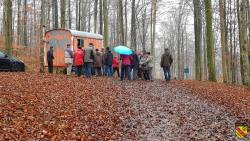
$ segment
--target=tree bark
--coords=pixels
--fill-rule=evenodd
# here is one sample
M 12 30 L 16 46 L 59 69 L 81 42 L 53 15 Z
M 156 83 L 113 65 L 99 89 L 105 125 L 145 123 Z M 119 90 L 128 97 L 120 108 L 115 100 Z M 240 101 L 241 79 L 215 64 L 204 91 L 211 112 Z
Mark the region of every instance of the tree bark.
M 123 0 L 119 0 L 118 3 L 118 13 L 119 17 L 118 15 L 119 27 L 119 33 L 118 31 L 119 35 L 118 33 L 119 37 L 119 44 L 121 45 L 125 45 L 124 38 L 124 27 L 123 12 Z
M 53 28 L 56 29 L 59 27 L 58 24 L 58 4 L 57 0 L 52 0 L 52 9 L 53 23 Z
M 157 4 L 157 0 L 152 0 L 151 3 L 152 3 L 151 7 L 152 5 L 151 10 L 151 54 L 153 57 L 153 63 L 154 67 L 153 65 L 153 72 L 152 70 L 153 74 L 154 77 L 156 73 L 155 68 L 155 35 L 156 31 L 155 33 L 156 29 L 156 20 Z
M 71 0 L 68 0 L 68 26 L 70 30 L 72 28 L 72 24 L 71 21 L 72 23 L 71 16 Z
M 43 29 L 45 25 L 45 4 L 46 0 L 41 0 L 41 6 L 40 21 L 40 46 L 39 51 L 40 67 L 40 73 L 44 73 L 45 72 L 44 63 L 44 45 L 43 47 L 44 42 L 44 38 L 43 38 L 44 36 Z
M 97 33 L 97 22 L 98 8 L 98 0 L 95 0 L 94 3 L 94 33 Z
M 207 32 L 206 36 L 207 46 L 207 58 L 208 72 L 208 76 L 210 81 L 216 81 L 215 63 L 214 46 L 213 30 L 212 27 L 212 7 L 211 0 L 205 0 L 205 10 L 206 24 L 206 28 Z
M 128 5 L 127 2 L 128 4 L 127 0 L 125 0 L 125 34 L 124 32 L 125 36 L 124 34 L 125 38 L 124 36 L 125 40 L 124 38 L 125 42 L 125 45 L 127 45 L 128 35 L 127 36 L 128 32 L 127 34 L 128 30 L 128 18 L 127 5 Z
M 220 17 L 220 21 L 221 37 L 221 44 L 222 58 L 223 80 L 224 83 L 228 83 L 229 78 L 228 71 L 228 65 L 229 57 L 228 59 L 229 54 L 228 51 L 228 47 L 226 37 L 226 29 L 227 31 L 225 24 L 226 23 L 225 20 L 225 7 L 224 9 L 225 1 L 223 0 L 219 0 Z
M 46 2 L 46 7 L 44 8 L 48 10 L 46 10 L 47 12 L 47 16 L 46 14 L 47 18 L 46 25 L 46 30 L 49 30 L 51 27 L 51 21 L 50 23 L 51 17 L 51 7 L 52 3 L 51 2 L 53 1 L 50 0 Z M 45 6 L 45 5 L 44 4 L 44 6 Z
M 200 0 L 193 0 L 194 8 L 194 23 L 195 39 L 195 76 L 196 80 L 202 80 L 202 75 L 201 58 L 202 38 L 202 21 L 201 4 Z
M 135 4 L 135 0 L 132 0 L 132 7 L 131 22 L 131 47 L 133 50 L 137 50 L 137 40 L 136 37 L 137 39 L 136 28 L 136 13 Z
M 88 4 L 88 32 L 91 32 L 91 5 L 92 1 L 91 0 L 89 1 L 87 0 Z M 86 5 L 87 5 L 87 4 L 86 3 Z
M 239 30 L 240 48 L 240 55 L 241 69 L 242 83 L 245 85 L 250 85 L 250 82 L 249 77 L 250 79 L 249 72 L 250 74 L 249 69 L 248 46 L 250 45 L 248 45 L 247 28 L 247 0 L 240 0 L 242 1 L 237 1 L 238 17 L 239 26 Z
M 104 47 L 109 47 L 109 23 L 108 8 L 108 0 L 103 0 L 103 7 L 104 21 Z
M 99 13 L 100 11 L 99 20 L 99 25 L 100 23 L 99 28 L 99 34 L 103 35 L 103 0 L 99 0 Z
M 24 0 L 24 8 L 23 23 L 23 44 L 24 46 L 28 46 L 28 40 L 27 29 L 28 23 L 27 25 L 28 20 L 27 11 L 27 0 Z
M 10 55 L 12 54 L 12 45 L 13 39 L 12 24 L 13 24 L 12 21 L 12 0 L 4 0 L 4 27 L 5 43 L 5 49 L 7 54 Z
M 61 8 L 60 7 L 61 12 L 60 10 L 61 14 L 61 28 L 65 28 L 66 23 L 65 20 L 66 18 L 65 17 L 66 13 L 65 15 L 66 11 L 66 1 L 64 0 L 60 0 L 60 4 Z

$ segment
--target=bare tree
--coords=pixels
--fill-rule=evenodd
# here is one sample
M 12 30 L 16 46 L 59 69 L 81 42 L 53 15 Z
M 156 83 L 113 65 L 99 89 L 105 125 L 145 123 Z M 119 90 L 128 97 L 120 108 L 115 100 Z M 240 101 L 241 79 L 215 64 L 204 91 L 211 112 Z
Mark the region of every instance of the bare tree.
M 12 45 L 13 39 L 12 24 L 12 0 L 4 0 L 4 29 L 5 41 L 5 45 L 6 53 L 10 55 L 12 54 Z
M 201 4 L 200 0 L 193 0 L 194 8 L 194 25 L 195 31 L 194 29 L 195 33 L 195 74 L 196 80 L 202 80 L 202 75 L 201 58 L 202 41 L 202 21 Z
M 108 8 L 108 0 L 103 0 L 103 8 L 104 20 L 103 18 L 104 22 L 104 47 L 108 47 L 109 45 L 109 23 Z
M 206 26 L 206 32 L 207 50 L 207 58 L 208 72 L 209 80 L 212 81 L 216 81 L 215 64 L 214 46 L 214 40 L 212 26 L 212 7 L 211 0 L 205 0 L 205 4 Z
M 60 6 L 61 18 L 61 28 L 65 28 L 66 24 L 66 20 L 65 22 L 66 18 L 65 15 L 66 17 L 66 1 L 64 0 L 60 0 L 60 4 L 61 8 Z
M 58 4 L 57 0 L 52 0 L 52 15 L 53 19 L 52 17 L 53 21 L 53 28 L 58 28 L 59 27 L 58 24 Z

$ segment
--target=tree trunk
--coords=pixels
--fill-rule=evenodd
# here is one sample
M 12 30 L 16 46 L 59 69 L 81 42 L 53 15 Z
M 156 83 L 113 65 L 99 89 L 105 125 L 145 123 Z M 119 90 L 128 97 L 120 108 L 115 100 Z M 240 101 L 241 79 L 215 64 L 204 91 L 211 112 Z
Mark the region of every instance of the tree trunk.
M 53 28 L 56 29 L 59 27 L 58 24 L 58 4 L 57 0 L 52 0 L 52 9 L 53 23 Z
M 99 20 L 99 25 L 100 23 L 99 28 L 99 34 L 103 35 L 103 0 L 99 0 L 99 13 L 100 11 Z
M 250 4 L 249 0 L 247 0 L 247 6 L 248 12 L 247 10 L 248 14 L 248 60 L 250 61 Z M 249 64 L 249 80 L 250 78 L 250 63 Z
M 44 42 L 44 38 L 43 38 L 44 36 L 43 29 L 45 25 L 45 0 L 41 0 L 41 6 L 40 21 L 40 40 L 41 38 L 40 43 L 39 53 L 40 63 L 40 73 L 44 73 L 45 72 L 44 63 L 44 45 L 43 47 Z
M 208 73 L 207 58 L 207 48 L 206 33 L 207 35 L 206 27 L 205 26 L 201 27 L 203 28 L 203 34 L 202 32 L 203 36 L 203 67 L 204 65 L 203 69 L 204 67 L 203 72 L 203 78 L 204 80 L 208 80 Z M 206 24 L 204 23 L 203 23 L 204 25 Z
M 228 61 L 229 57 L 228 59 L 229 54 L 228 53 L 228 49 L 226 37 L 226 29 L 225 22 L 226 24 L 225 19 L 225 7 L 224 9 L 225 1 L 223 0 L 219 0 L 220 16 L 220 21 L 221 37 L 221 44 L 222 58 L 223 80 L 224 83 L 228 83 L 229 78 L 227 77 L 229 76 L 228 73 Z
M 212 17 L 212 7 L 211 0 L 205 0 L 205 10 L 206 24 L 206 28 L 207 32 L 206 36 L 207 44 L 207 57 L 208 73 L 209 81 L 216 81 L 215 63 L 214 46 L 214 40 L 213 35 L 212 22 L 213 18 Z
M 142 22 L 142 45 L 143 53 L 146 53 L 146 41 L 148 29 L 148 24 L 145 17 L 144 19 L 143 17 Z M 147 10 L 145 7 L 143 14 L 144 17 L 148 16 L 147 15 Z
M 109 45 L 109 23 L 108 8 L 108 0 L 103 0 L 103 7 L 104 21 L 104 47 L 108 47 Z
M 47 12 L 47 19 L 46 23 L 47 27 L 46 25 L 46 30 L 50 30 L 51 28 L 51 21 L 50 23 L 51 16 L 50 18 L 51 14 L 51 0 L 50 0 L 46 2 L 46 7 L 44 7 L 48 9 L 46 10 Z M 44 6 L 45 6 L 45 5 L 44 4 Z
M 60 5 L 61 3 L 60 7 L 61 5 L 60 11 L 61 9 L 61 28 L 65 28 L 65 18 L 66 20 L 65 15 L 66 11 L 65 13 L 66 9 L 66 1 L 64 0 L 60 0 Z
M 12 0 L 4 0 L 4 27 L 5 42 L 5 46 L 6 52 L 9 56 L 10 55 L 12 54 L 12 45 L 13 39 L 12 24 L 13 24 L 12 21 Z
M 156 31 L 155 33 L 156 29 L 156 18 L 157 4 L 157 0 L 152 0 L 151 3 L 152 1 L 151 14 L 151 53 L 153 57 L 153 66 L 154 64 L 153 69 L 153 75 L 154 77 L 156 73 L 155 68 L 155 35 Z
M 196 80 L 202 80 L 202 75 L 201 58 L 202 38 L 202 23 L 201 4 L 200 0 L 193 0 L 194 8 L 194 26 L 195 30 L 194 28 L 195 34 L 195 76 Z
M 136 29 L 136 11 L 135 4 L 135 0 L 132 0 L 132 8 L 131 23 L 131 48 L 135 50 L 137 49 L 137 44 L 136 41 L 137 43 L 136 36 L 137 38 Z
M 68 26 L 70 30 L 72 27 L 72 25 L 71 20 L 72 22 L 71 17 L 71 0 L 68 0 Z
M 128 30 L 128 18 L 127 5 L 128 5 L 127 2 L 128 4 L 127 0 L 125 0 L 125 34 L 124 32 L 125 36 L 124 39 L 125 37 L 124 41 L 125 39 L 125 45 L 127 45 L 128 35 L 127 36 L 128 32 L 127 34 Z
M 118 15 L 119 27 L 119 33 L 118 31 L 119 35 L 118 33 L 119 37 L 119 44 L 121 45 L 125 45 L 124 36 L 124 27 L 123 12 L 123 0 L 119 0 L 118 3 L 118 13 L 119 17 Z
M 97 12 L 98 8 L 98 0 L 95 0 L 94 3 L 94 33 L 97 33 L 97 20 L 98 10 Z
M 80 0 L 76 0 L 76 14 L 75 12 L 76 16 L 76 23 L 75 21 L 76 26 L 76 30 L 79 30 L 78 26 L 79 28 L 78 24 L 79 16 L 78 17 L 79 13 L 79 9 L 78 11 L 79 7 L 79 3 L 77 2 Z
M 248 45 L 247 28 L 247 0 L 242 0 L 239 2 L 238 0 L 237 2 L 238 16 L 239 26 L 239 30 L 240 48 L 240 55 L 241 69 L 242 83 L 245 85 L 250 85 L 249 74 L 250 73 L 249 70 L 248 46 L 250 45 Z
M 21 40 L 20 37 L 21 39 L 21 0 L 18 0 L 18 8 L 17 23 L 17 45 L 19 45 Z
M 87 1 L 88 3 L 88 32 L 91 32 L 91 2 L 93 1 Z M 86 5 L 87 5 L 87 4 L 86 3 Z
M 23 44 L 24 46 L 28 46 L 28 34 L 27 36 L 28 32 L 27 34 L 27 28 L 28 24 L 26 23 L 28 23 L 27 8 L 27 0 L 24 0 L 24 8 L 23 23 L 24 23 L 23 26 Z

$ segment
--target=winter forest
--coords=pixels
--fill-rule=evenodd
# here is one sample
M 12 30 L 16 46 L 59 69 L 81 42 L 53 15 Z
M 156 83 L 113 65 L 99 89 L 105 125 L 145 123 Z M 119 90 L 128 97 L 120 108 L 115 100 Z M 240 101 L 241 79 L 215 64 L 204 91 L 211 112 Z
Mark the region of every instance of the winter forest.
M 250 36 L 249 31 L 250 27 L 249 12 L 249 0 L 220 0 L 216 1 L 210 0 L 182 0 L 178 1 L 174 0 L 75 0 L 51 0 L 47 1 L 23 0 L 3 0 L 0 5 L 1 11 L 1 25 L 0 29 L 1 33 L 1 48 L 6 50 L 10 54 L 17 56 L 24 57 L 30 56 L 30 59 L 26 59 L 27 63 L 33 65 L 33 69 L 39 69 L 39 63 L 32 64 L 31 60 L 37 62 L 37 56 L 43 54 L 40 48 L 42 47 L 43 26 L 45 31 L 57 28 L 64 28 L 97 33 L 104 35 L 104 46 L 108 46 L 113 47 L 117 45 L 126 45 L 131 48 L 140 51 L 151 51 L 154 57 L 154 73 L 157 78 L 162 78 L 159 68 L 159 62 L 161 54 L 165 48 L 169 48 L 174 57 L 173 76 L 177 79 L 188 79 L 207 80 L 238 84 L 244 84 L 249 85 L 250 72 L 249 61 L 249 48 Z M 190 73 L 184 73 L 184 69 L 189 69 Z
M 250 140 L 250 0 L 0 0 L 0 140 L 46 140 L 57 141 L 61 140 L 84 141 L 165 141 L 172 140 L 176 141 L 229 140 Z

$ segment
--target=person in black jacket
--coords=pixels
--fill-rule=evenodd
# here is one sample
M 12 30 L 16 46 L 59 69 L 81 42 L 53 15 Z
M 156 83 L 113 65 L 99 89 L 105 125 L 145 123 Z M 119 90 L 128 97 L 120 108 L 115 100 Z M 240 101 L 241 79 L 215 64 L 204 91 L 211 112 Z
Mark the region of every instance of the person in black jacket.
M 162 69 L 163 67 L 165 79 L 166 81 L 170 81 L 171 77 L 171 74 L 170 69 L 173 62 L 173 58 L 171 54 L 170 53 L 169 49 L 167 48 L 166 47 L 165 52 L 162 56 L 161 59 L 161 64 L 160 62 Z
M 113 55 L 110 50 L 108 46 L 106 49 L 106 53 L 104 55 L 104 63 L 106 71 L 105 71 L 107 76 L 111 77 L 113 73 L 112 68 L 113 59 Z
M 137 79 L 138 77 L 138 71 L 140 63 L 140 60 L 138 54 L 137 56 L 137 52 L 133 52 L 132 57 L 131 67 L 132 71 L 133 80 Z
M 47 59 L 48 67 L 48 71 L 49 73 L 53 73 L 53 62 L 54 58 L 53 51 L 53 46 L 51 46 L 47 53 Z

